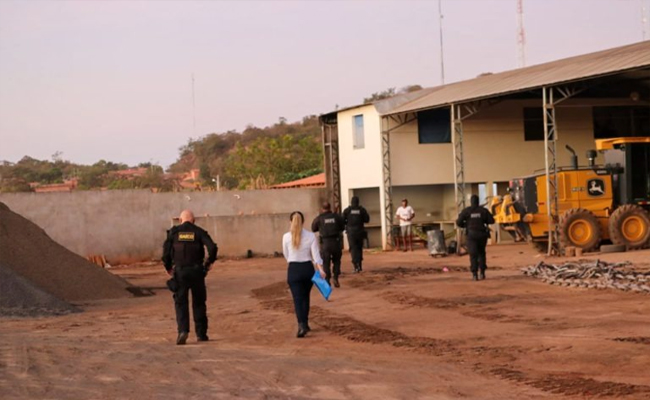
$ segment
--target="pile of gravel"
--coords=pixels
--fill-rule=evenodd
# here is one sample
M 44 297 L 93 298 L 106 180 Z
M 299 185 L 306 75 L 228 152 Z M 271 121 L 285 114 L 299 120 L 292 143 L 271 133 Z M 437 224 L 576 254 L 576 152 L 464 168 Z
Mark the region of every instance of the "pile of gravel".
M 129 291 L 133 289 L 129 283 L 68 250 L 54 241 L 37 225 L 10 210 L 6 205 L 0 202 L 0 315 L 19 315 L 21 309 L 25 315 L 36 315 L 45 313 L 54 314 L 72 311 L 76 308 L 68 303 L 133 296 Z M 74 219 L 70 219 L 71 229 L 74 229 Z

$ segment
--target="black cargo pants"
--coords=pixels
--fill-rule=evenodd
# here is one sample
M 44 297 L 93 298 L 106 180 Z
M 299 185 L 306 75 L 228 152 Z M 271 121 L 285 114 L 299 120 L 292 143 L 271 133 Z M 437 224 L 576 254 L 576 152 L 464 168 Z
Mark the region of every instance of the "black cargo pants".
M 192 310 L 195 327 L 195 332 L 198 337 L 206 336 L 208 327 L 207 308 L 206 304 L 207 296 L 205 281 L 205 269 L 200 265 L 195 265 L 184 267 L 175 267 L 175 278 L 178 284 L 178 289 L 174 294 L 175 307 L 178 332 L 190 332 L 189 297 L 189 293 L 191 290 L 192 298 Z
M 347 236 L 349 245 L 350 253 L 353 265 L 358 265 L 362 263 L 363 257 L 363 245 L 365 237 L 365 232 L 360 232 L 356 233 L 349 233 Z
M 333 238 L 321 238 L 321 256 L 323 260 L 323 265 L 326 275 L 326 279 L 329 283 L 332 275 L 336 278 L 340 275 L 340 270 L 342 254 L 341 242 L 339 237 Z M 333 265 L 333 275 L 331 268 L 332 263 Z
M 482 233 L 474 234 L 470 232 L 467 237 L 467 246 L 470 258 L 470 267 L 472 274 L 477 274 L 479 271 L 484 273 L 487 268 L 486 261 L 486 248 L 488 237 L 487 233 Z

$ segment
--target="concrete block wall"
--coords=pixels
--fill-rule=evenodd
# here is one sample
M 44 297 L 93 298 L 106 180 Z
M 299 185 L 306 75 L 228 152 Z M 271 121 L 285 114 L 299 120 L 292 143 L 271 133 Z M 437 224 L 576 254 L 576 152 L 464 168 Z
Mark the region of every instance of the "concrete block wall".
M 0 200 L 13 210 L 42 227 L 51 238 L 79 255 L 104 254 L 110 263 L 119 263 L 160 258 L 166 231 L 172 224 L 172 218 L 178 216 L 183 209 L 191 209 L 197 217 L 197 225 L 206 224 L 205 228 L 218 244 L 220 256 L 244 256 L 249 249 L 258 254 L 272 254 L 276 251 L 281 251 L 281 235 L 289 229 L 288 215 L 295 210 L 301 210 L 305 216 L 307 229 L 319 211 L 320 205 L 325 198 L 325 189 L 297 189 L 209 192 L 154 193 L 147 190 L 102 191 L 79 191 L 67 193 L 0 193 Z

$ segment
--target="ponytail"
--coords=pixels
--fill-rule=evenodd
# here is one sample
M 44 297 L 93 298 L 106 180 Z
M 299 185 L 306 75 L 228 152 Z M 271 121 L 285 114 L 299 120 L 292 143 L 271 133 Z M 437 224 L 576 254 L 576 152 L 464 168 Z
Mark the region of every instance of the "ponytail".
M 295 249 L 299 248 L 301 240 L 302 227 L 304 220 L 304 218 L 300 212 L 294 212 L 291 216 L 291 227 L 290 227 L 292 247 Z

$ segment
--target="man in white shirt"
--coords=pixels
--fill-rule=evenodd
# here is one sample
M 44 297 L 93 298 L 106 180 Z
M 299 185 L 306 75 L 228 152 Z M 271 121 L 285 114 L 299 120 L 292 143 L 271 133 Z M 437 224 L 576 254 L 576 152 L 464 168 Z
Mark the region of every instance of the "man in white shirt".
M 406 198 L 402 200 L 402 205 L 396 210 L 396 215 L 399 220 L 400 226 L 400 236 L 403 243 L 404 247 L 403 251 L 407 251 L 407 238 L 410 250 L 413 251 L 412 242 L 412 220 L 414 219 L 415 215 L 414 209 L 408 205 L 408 201 Z M 398 251 L 400 248 L 400 238 L 397 239 Z

